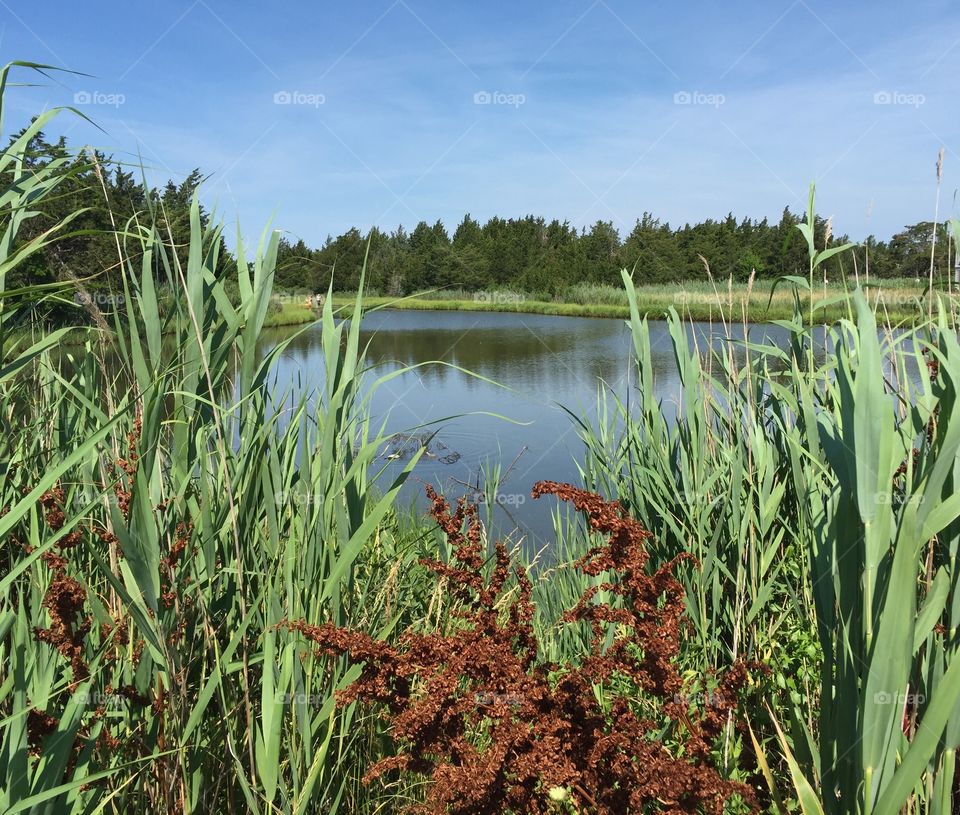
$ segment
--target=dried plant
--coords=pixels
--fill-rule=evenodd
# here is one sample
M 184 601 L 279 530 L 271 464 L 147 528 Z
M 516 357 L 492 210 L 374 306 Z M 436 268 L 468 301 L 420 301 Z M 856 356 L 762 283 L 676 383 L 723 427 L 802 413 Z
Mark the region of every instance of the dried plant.
M 695 711 L 675 665 L 685 627 L 683 591 L 673 572 L 679 557 L 649 572 L 646 542 L 651 536 L 616 503 L 563 483 L 539 482 L 532 496 L 554 494 L 586 514 L 591 529 L 608 537 L 575 564 L 587 575 L 611 577 L 587 591 L 565 616 L 567 623 L 586 622 L 593 628 L 591 647 L 575 665 L 539 661 L 530 580 L 523 569 L 512 567 L 505 545 L 496 543 L 492 571 L 485 570 L 485 547 L 476 507 L 460 501 L 455 509 L 428 487 L 433 516 L 453 549 L 450 563 L 423 559 L 423 565 L 450 586 L 460 604 L 450 631 L 405 632 L 395 646 L 351 629 L 289 620 L 281 626 L 301 633 L 326 657 L 348 656 L 363 667 L 360 677 L 337 696 L 340 707 L 358 701 L 382 705 L 390 722 L 397 752 L 376 762 L 365 775 L 368 782 L 394 770 L 429 777 L 425 800 L 409 805 L 408 813 L 554 813 L 559 805 L 583 812 L 612 813 L 658 811 L 674 813 L 721 812 L 732 799 L 755 809 L 755 795 L 747 785 L 721 777 L 713 760 L 713 747 L 734 707 L 747 673 L 740 664 L 720 679 L 709 704 Z M 598 603 L 600 591 L 618 600 Z

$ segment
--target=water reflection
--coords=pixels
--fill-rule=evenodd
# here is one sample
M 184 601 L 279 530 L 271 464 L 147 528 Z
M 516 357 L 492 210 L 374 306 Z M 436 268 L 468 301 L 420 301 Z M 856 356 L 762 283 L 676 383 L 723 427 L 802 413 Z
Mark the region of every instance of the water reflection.
M 421 367 L 393 379 L 374 391 L 371 402 L 375 422 L 385 421 L 389 433 L 396 433 L 449 417 L 438 426 L 433 442 L 442 455 L 430 448 L 418 464 L 401 500 L 412 502 L 423 492 L 423 483 L 433 483 L 451 495 L 464 494 L 467 485 L 476 483 L 480 471 L 497 460 L 508 473 L 502 487 L 502 504 L 494 513 L 501 532 L 510 532 L 516 524 L 534 546 L 550 541 L 552 503 L 529 500 L 531 484 L 541 479 L 578 481 L 576 462 L 580 451 L 575 427 L 563 406 L 591 421 L 596 419 L 597 388 L 605 386 L 624 399 L 634 386 L 630 333 L 623 321 L 501 313 L 378 311 L 365 316 L 361 329 L 361 346 L 366 346 L 367 385 L 379 376 L 435 359 L 448 364 Z M 320 327 L 315 325 L 295 338 L 277 361 L 276 383 L 295 397 L 304 386 L 311 390 L 323 382 L 323 354 Z M 678 401 L 681 386 L 666 322 L 650 322 L 651 352 L 656 392 L 665 404 Z M 706 350 L 711 338 L 717 348 L 723 343 L 724 327 L 694 322 L 685 329 Z M 785 347 L 788 333 L 776 325 L 751 326 L 750 339 L 756 343 L 768 338 Z M 382 459 L 390 471 L 401 468 L 405 459 L 388 443 Z M 730 335 L 742 340 L 743 326 L 733 326 Z M 745 351 L 737 347 L 735 354 L 742 361 Z

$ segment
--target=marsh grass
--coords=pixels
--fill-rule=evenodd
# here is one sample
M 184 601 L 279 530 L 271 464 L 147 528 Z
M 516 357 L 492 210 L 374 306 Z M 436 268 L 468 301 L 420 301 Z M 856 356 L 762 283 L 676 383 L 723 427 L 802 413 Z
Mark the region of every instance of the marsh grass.
M 364 296 L 365 307 L 423 310 L 489 311 L 627 319 L 630 315 L 630 301 L 625 288 L 596 284 L 577 284 L 555 298 L 543 293 L 493 289 L 488 291 L 439 290 L 419 293 L 404 297 Z M 731 282 L 698 280 L 655 285 L 634 283 L 638 312 L 652 319 L 664 319 L 673 308 L 687 319 L 718 321 L 731 314 L 739 317 L 745 311 L 752 322 L 787 320 L 793 317 L 795 299 L 792 286 L 781 281 Z M 928 296 L 929 289 L 910 280 L 892 279 L 873 283 L 862 289 L 864 297 L 881 321 L 916 323 L 926 321 L 928 309 L 941 298 L 956 305 L 956 295 L 937 290 L 932 298 Z M 850 296 L 856 288 L 856 281 L 850 280 L 816 287 L 812 292 L 813 317 L 815 322 L 834 322 L 850 315 Z M 351 302 L 354 295 L 335 294 L 334 302 L 340 306 Z
M 720 323 L 727 339 L 715 348 L 698 348 L 675 309 L 669 316 L 669 332 L 681 382 L 678 402 L 663 405 L 656 395 L 648 326 L 626 272 L 638 382 L 626 401 L 601 391 L 594 425 L 575 417 L 588 453 L 582 469 L 586 487 L 617 496 L 656 537 L 658 563 L 687 551 L 699 560 L 685 581 L 693 644 L 686 654 L 692 675 L 702 676 L 739 658 L 767 665 L 766 708 L 753 711 L 749 744 L 728 733 L 727 757 L 752 746 L 768 778 L 773 803 L 793 799 L 804 813 L 898 813 L 911 801 L 917 812 L 952 812 L 960 713 L 955 636 L 959 614 L 956 557 L 960 503 L 953 483 L 960 471 L 960 414 L 955 396 L 960 379 L 960 356 L 951 304 L 940 301 L 937 321 L 904 331 L 880 323 L 865 293 L 855 291 L 846 317 L 815 342 L 809 319 L 813 297 L 795 280 L 793 319 L 781 323 L 792 335 L 788 347 L 732 339 L 736 307 Z M 825 256 L 810 242 L 811 278 Z M 557 534 L 575 541 L 582 533 L 558 523 Z M 815 346 L 822 342 L 831 353 L 816 356 Z
M 385 429 L 369 420 L 369 394 L 398 372 L 376 381 L 362 367 L 362 309 L 381 300 L 327 296 L 320 316 L 324 375 L 318 392 L 294 398 L 271 389 L 271 367 L 286 345 L 257 350 L 270 316 L 277 236 L 269 231 L 249 254 L 241 238 L 229 279 L 216 278 L 219 227 L 204 227 L 194 202 L 189 251 L 183 265 L 150 212 L 116 232 L 128 317 L 57 358 L 68 329 L 10 338 L 32 305 L 65 287 L 6 288 L 6 273 L 70 229 L 70 219 L 25 242 L 19 232 L 69 171 L 65 162 L 29 172 L 21 159 L 26 143 L 59 112 L 48 110 L 0 152 L 0 170 L 12 181 L 0 193 L 0 408 L 7 429 L 0 437 L 0 806 L 3 812 L 387 812 L 424 798 L 422 789 L 393 778 L 374 788 L 360 783 L 365 768 L 395 749 L 383 721 L 351 704 L 337 707 L 334 694 L 361 675 L 347 660 L 317 654 L 283 625 L 291 619 L 348 628 L 394 643 L 405 632 L 449 631 L 459 610 L 444 585 L 425 580 L 422 556 L 451 561 L 444 536 L 397 508 L 397 494 L 419 455 L 391 480 L 375 465 Z M 942 815 L 953 812 L 960 719 L 958 550 L 960 546 L 960 354 L 951 300 L 940 297 L 933 321 L 898 329 L 894 310 L 867 288 L 817 309 L 837 291 L 816 280 L 827 252 L 810 241 L 810 274 L 776 287 L 690 286 L 728 336 L 717 348 L 700 348 L 683 325 L 694 304 L 675 302 L 676 287 L 637 287 L 626 272 L 619 293 L 577 288 L 580 303 L 476 302 L 475 307 L 580 309 L 618 317 L 624 303 L 634 346 L 636 386 L 623 400 L 601 391 L 597 423 L 575 417 L 584 444 L 583 485 L 620 501 L 655 536 L 648 542 L 652 567 L 688 552 L 698 559 L 682 571 L 690 630 L 678 655 L 692 689 L 739 658 L 755 662 L 766 704 L 750 711 L 747 732 L 727 726 L 717 764 L 727 778 L 750 769 L 756 755 L 775 810 L 893 815 L 904 810 Z M 575 660 L 586 651 L 590 630 L 562 623 L 561 612 L 604 576 L 587 577 L 569 565 L 597 540 L 580 521 L 557 509 L 557 547 L 532 586 L 541 660 Z M 682 386 L 676 405 L 657 398 L 647 318 L 665 313 Z M 733 321 L 749 322 L 772 293 L 790 336 L 789 348 L 732 340 Z M 814 324 L 840 319 L 823 331 L 832 354 L 817 356 Z M 413 298 L 416 307 L 460 307 L 459 300 Z M 884 283 L 882 291 L 912 299 L 918 290 Z M 178 294 L 163 308 L 157 293 L 165 286 Z M 911 299 L 900 316 L 924 313 Z
M 370 750 L 383 750 L 387 737 L 378 721 L 351 708 L 334 709 L 334 690 L 355 675 L 341 662 L 314 658 L 274 630 L 281 620 L 294 617 L 356 624 L 380 637 L 413 624 L 429 604 L 416 582 L 416 561 L 431 542 L 419 529 L 400 529 L 393 507 L 397 493 L 418 456 L 394 479 L 383 481 L 373 464 L 384 439 L 367 418 L 366 403 L 378 382 L 362 389 L 359 301 L 349 321 L 336 319 L 329 303 L 320 316 L 326 375 L 320 392 L 292 400 L 265 388 L 283 341 L 264 355 L 257 348 L 269 311 L 278 235 L 267 232 L 251 257 L 238 236 L 237 262 L 230 273 L 239 297 L 228 297 L 225 280 L 215 277 L 219 228 L 204 228 L 194 201 L 188 257 L 182 266 L 167 237 L 146 223 L 130 223 L 117 238 L 128 312 L 111 333 L 69 350 L 71 366 L 52 354 L 68 330 L 44 334 L 32 345 L 1 335 L 0 406 L 6 426 L 20 428 L 0 439 L 0 560 L 0 808 L 5 812 L 195 812 L 229 808 L 256 812 L 361 811 L 370 795 L 358 778 Z M 56 185 L 58 167 L 30 175 L 17 164 L 17 153 L 52 110 L 2 153 L 0 165 L 20 174 L 3 199 L 0 270 L 10 268 L 44 243 L 17 244 L 17 227 Z M 46 290 L 0 290 L 2 325 L 15 324 Z M 157 295 L 161 282 L 178 295 L 162 309 Z

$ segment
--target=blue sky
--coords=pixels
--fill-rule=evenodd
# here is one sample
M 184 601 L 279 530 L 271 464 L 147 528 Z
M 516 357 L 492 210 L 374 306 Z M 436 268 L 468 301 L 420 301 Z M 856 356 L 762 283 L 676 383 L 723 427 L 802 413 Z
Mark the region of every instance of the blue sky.
M 887 237 L 903 225 L 934 216 L 936 151 L 946 148 L 940 217 L 955 212 L 953 195 L 960 182 L 960 132 L 956 77 L 960 75 L 960 6 L 946 2 L 827 3 L 822 0 L 664 4 L 603 0 L 513 3 L 388 0 L 350 4 L 291 0 L 274 4 L 191 0 L 147 4 L 0 0 L 0 40 L 5 58 L 45 62 L 89 73 L 10 92 L 7 129 L 17 127 L 42 106 L 75 104 L 106 131 L 63 119 L 73 145 L 90 143 L 133 162 L 140 153 L 154 180 L 181 178 L 197 165 L 210 175 L 203 197 L 231 223 L 239 218 L 247 235 L 258 232 L 272 216 L 276 226 L 315 245 L 351 226 L 392 228 L 441 219 L 452 229 L 467 210 L 478 218 L 535 214 L 582 224 L 611 219 L 624 235 L 645 210 L 675 225 L 733 213 L 776 219 L 786 204 L 800 211 L 809 181 L 818 182 L 818 210 L 834 217 L 836 232 Z

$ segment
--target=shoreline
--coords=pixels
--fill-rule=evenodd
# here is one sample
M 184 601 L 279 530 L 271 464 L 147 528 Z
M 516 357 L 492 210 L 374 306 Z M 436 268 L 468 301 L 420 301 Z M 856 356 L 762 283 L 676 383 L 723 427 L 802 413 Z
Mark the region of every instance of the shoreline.
M 268 329 L 287 328 L 305 325 L 320 320 L 320 315 L 305 305 L 282 304 L 280 313 L 266 315 L 263 328 Z M 60 344 L 69 347 L 74 347 L 82 345 L 89 340 L 94 340 L 102 336 L 104 332 L 94 326 L 86 325 L 77 325 L 70 328 Z M 23 332 L 8 334 L 7 341 L 12 344 L 24 339 L 29 344 L 39 338 L 43 332 Z M 111 336 L 115 333 L 111 331 Z
M 745 321 L 756 324 L 792 319 L 794 312 L 793 298 L 785 288 L 776 293 L 768 307 L 769 291 L 734 290 L 731 297 L 720 301 L 715 294 L 687 291 L 683 289 L 646 291 L 638 286 L 637 293 L 640 316 L 652 320 L 664 320 L 670 308 L 675 308 L 684 319 L 701 322 Z M 475 299 L 429 297 L 416 294 L 403 297 L 369 296 L 363 298 L 363 308 L 404 311 L 443 311 L 533 314 L 546 316 L 609 319 L 628 319 L 630 315 L 628 304 L 602 303 L 583 303 L 537 299 L 519 293 L 491 292 Z M 922 297 L 910 290 L 892 286 L 885 293 L 879 288 L 871 289 L 869 299 L 879 318 L 891 323 L 916 323 L 926 319 L 927 306 Z M 301 302 L 283 302 L 279 312 L 266 314 L 263 329 L 282 329 L 306 325 L 321 319 L 320 311 Z M 851 316 L 842 292 L 828 290 L 826 299 L 818 291 L 814 303 L 825 302 L 825 306 L 815 311 L 817 324 L 832 323 Z M 93 326 L 77 325 L 61 341 L 64 346 L 77 346 L 101 336 L 101 331 Z M 336 310 L 355 304 L 356 294 L 333 294 L 331 303 Z M 8 337 L 9 341 L 28 340 L 39 335 L 25 332 Z M 948 299 L 960 306 L 960 297 L 940 292 L 944 300 Z M 809 313 L 806 300 L 801 296 L 802 311 L 805 321 Z
M 753 293 L 749 298 L 735 294 L 733 300 L 719 301 L 715 298 L 683 294 L 643 296 L 643 292 L 638 290 L 638 306 L 642 317 L 655 320 L 664 320 L 670 308 L 675 308 L 683 318 L 696 321 L 727 321 L 762 323 L 791 319 L 794 314 L 793 298 L 785 299 L 778 294 L 768 306 L 769 293 Z M 538 314 L 546 316 L 585 317 L 608 319 L 627 319 L 630 315 L 628 304 L 579 303 L 537 300 L 533 299 L 501 300 L 434 299 L 415 295 L 404 298 L 376 296 L 363 298 L 363 308 L 417 311 L 446 311 Z M 917 322 L 926 319 L 926 303 L 919 298 L 908 297 L 890 298 L 871 296 L 870 301 L 877 311 L 878 318 L 891 322 Z M 848 308 L 849 300 L 838 302 L 834 292 L 826 298 L 815 298 L 815 317 L 817 323 L 830 322 L 853 316 Z M 334 294 L 332 301 L 334 308 L 350 306 L 355 302 L 355 296 Z M 805 319 L 809 313 L 807 304 L 801 299 L 802 312 Z M 816 309 L 818 300 L 826 304 Z

